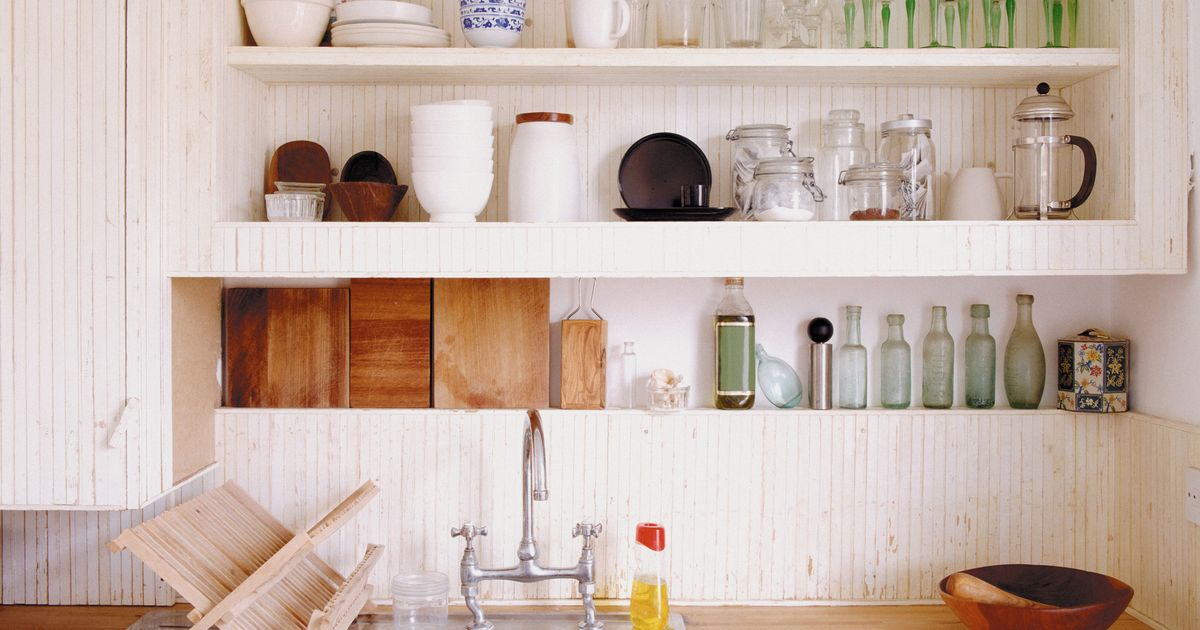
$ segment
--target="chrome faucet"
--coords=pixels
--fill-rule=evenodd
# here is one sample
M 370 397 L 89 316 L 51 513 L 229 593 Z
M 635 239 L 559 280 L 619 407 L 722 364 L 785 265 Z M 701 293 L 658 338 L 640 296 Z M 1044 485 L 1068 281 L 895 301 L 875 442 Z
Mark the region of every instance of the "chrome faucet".
M 530 409 L 524 435 L 523 464 L 523 523 L 522 536 L 517 554 L 519 562 L 516 566 L 503 569 L 480 569 L 474 547 L 474 538 L 488 535 L 487 528 L 468 523 L 451 531 L 452 536 L 466 539 L 466 547 L 460 565 L 461 590 L 473 619 L 467 630 L 491 630 L 494 626 L 485 616 L 479 601 L 479 583 L 491 580 L 504 580 L 522 583 L 533 583 L 547 580 L 568 579 L 577 581 L 584 608 L 584 619 L 577 625 L 582 630 L 600 630 L 604 624 L 597 620 L 594 598 L 595 592 L 594 570 L 595 566 L 593 542 L 603 531 L 602 524 L 580 523 L 575 526 L 572 537 L 583 537 L 582 551 L 577 565 L 569 568 L 546 568 L 539 564 L 533 523 L 534 501 L 548 500 L 545 448 L 540 413 Z

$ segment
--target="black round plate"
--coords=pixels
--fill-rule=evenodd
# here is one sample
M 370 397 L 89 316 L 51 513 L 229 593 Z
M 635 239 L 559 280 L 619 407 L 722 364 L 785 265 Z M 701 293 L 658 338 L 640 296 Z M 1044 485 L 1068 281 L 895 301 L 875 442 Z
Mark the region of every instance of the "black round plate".
M 620 193 L 626 205 L 632 208 L 671 208 L 681 206 L 681 186 L 701 184 L 712 186 L 712 175 L 710 163 L 702 150 L 688 138 L 674 133 L 664 132 L 649 135 L 635 142 L 622 157 L 618 172 L 618 182 Z
M 613 208 L 614 213 L 627 221 L 723 221 L 737 212 L 736 208 L 671 208 L 659 209 L 637 208 Z
M 372 151 L 362 151 L 349 158 L 343 167 L 340 176 L 340 182 L 371 182 L 397 185 L 397 180 L 395 172 L 389 161 L 382 154 Z

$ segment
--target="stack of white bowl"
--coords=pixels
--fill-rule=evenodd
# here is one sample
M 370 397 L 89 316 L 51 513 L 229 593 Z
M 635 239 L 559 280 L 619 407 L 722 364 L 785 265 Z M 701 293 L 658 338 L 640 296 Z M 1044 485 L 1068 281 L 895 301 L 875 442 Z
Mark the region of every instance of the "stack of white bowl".
M 461 25 L 467 39 L 474 47 L 495 48 L 513 47 L 519 42 L 526 20 L 525 16 L 526 0 L 460 0 L 460 9 Z
M 383 46 L 427 47 L 446 47 L 450 45 L 450 34 L 432 24 L 432 13 L 429 8 L 413 3 L 394 0 L 351 0 L 337 5 L 335 10 L 336 20 L 332 27 L 332 45 L 339 47 Z
M 289 47 L 318 46 L 329 28 L 330 16 L 336 0 L 241 0 L 251 32 L 257 46 Z
M 477 215 L 483 211 L 490 196 L 494 178 L 494 110 L 489 102 L 481 100 L 459 100 L 412 106 L 412 133 L 411 142 L 413 187 L 419 201 L 434 222 L 474 222 Z

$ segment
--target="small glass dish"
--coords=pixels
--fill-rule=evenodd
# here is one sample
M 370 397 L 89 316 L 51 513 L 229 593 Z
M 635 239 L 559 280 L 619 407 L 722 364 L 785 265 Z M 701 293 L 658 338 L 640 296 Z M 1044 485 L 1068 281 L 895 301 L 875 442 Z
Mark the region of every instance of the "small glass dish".
M 653 412 L 676 412 L 687 408 L 690 388 L 687 384 L 664 388 L 647 385 L 647 390 L 649 402 L 649 410 Z
M 322 220 L 324 199 L 312 194 L 300 193 L 276 193 L 265 195 L 267 217 L 270 222 L 313 222 Z

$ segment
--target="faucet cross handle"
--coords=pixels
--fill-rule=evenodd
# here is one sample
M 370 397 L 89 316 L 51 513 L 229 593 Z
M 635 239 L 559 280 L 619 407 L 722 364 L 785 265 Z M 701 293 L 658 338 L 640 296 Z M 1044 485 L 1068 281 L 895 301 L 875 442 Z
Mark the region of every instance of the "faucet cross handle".
M 583 523 L 577 523 L 573 531 L 573 537 L 584 537 L 584 549 L 591 549 L 593 539 L 598 538 L 603 530 L 603 524 Z
M 473 540 L 478 536 L 488 536 L 488 528 L 485 526 L 477 526 L 473 523 L 467 522 L 459 528 L 455 528 L 451 530 L 451 537 L 461 537 L 465 539 L 467 548 L 469 550 L 473 549 Z

